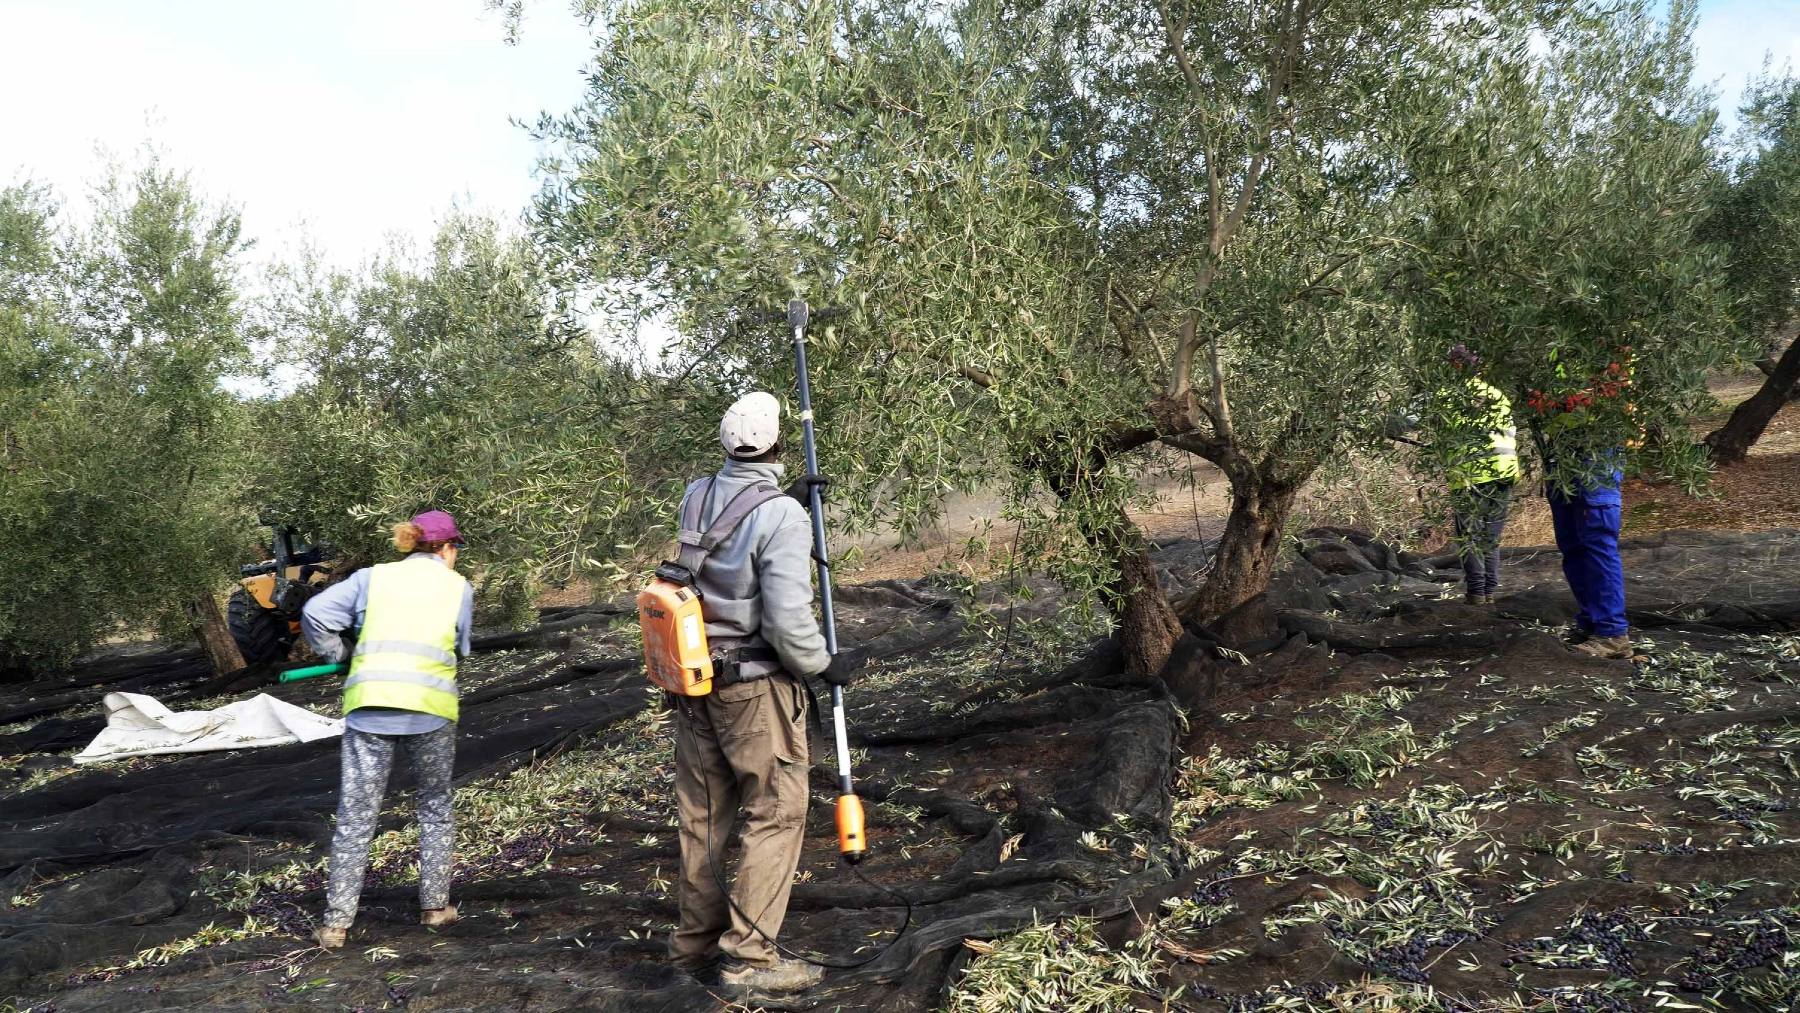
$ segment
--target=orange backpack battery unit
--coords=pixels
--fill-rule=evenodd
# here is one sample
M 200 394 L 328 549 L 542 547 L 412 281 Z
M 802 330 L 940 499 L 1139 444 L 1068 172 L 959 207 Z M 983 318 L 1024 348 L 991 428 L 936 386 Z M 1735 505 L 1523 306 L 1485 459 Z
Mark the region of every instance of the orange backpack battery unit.
M 739 525 L 757 506 L 784 494 L 771 485 L 751 485 L 736 494 L 708 527 L 700 529 L 704 508 L 712 493 L 715 479 L 708 479 L 704 485 L 692 491 L 683 506 L 677 561 L 663 561 L 654 572 L 653 579 L 637 596 L 647 676 L 654 685 L 680 696 L 705 696 L 712 691 L 714 667 L 705 629 L 701 592 L 697 586 L 697 574 L 708 553 L 733 534 Z

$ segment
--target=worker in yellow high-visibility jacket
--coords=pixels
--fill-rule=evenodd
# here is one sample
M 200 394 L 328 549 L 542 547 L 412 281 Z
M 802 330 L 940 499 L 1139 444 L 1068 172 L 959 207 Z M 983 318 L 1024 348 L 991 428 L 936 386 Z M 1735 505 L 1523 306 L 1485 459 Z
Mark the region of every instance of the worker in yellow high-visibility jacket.
M 1499 549 L 1514 487 L 1520 476 L 1516 429 L 1510 399 L 1479 376 L 1480 358 L 1460 342 L 1449 350 L 1450 363 L 1463 380 L 1438 394 L 1444 426 L 1434 446 L 1450 488 L 1456 538 L 1464 569 L 1466 601 L 1472 604 L 1491 604 L 1499 586 Z
M 329 663 L 351 656 L 342 704 L 345 715 L 339 805 L 330 858 L 325 925 L 317 931 L 317 942 L 326 949 L 341 947 L 354 920 L 365 877 L 369 853 L 395 752 L 403 753 L 414 775 L 420 832 L 419 882 L 422 925 L 443 927 L 457 920 L 457 910 L 448 902 L 453 840 L 451 805 L 456 722 L 459 716 L 457 660 L 468 653 L 473 604 L 472 586 L 454 568 L 463 541 L 453 517 L 442 511 L 429 511 L 394 527 L 393 544 L 406 558 L 362 570 L 310 600 L 302 612 L 302 632 L 315 651 Z M 346 648 L 344 635 L 358 629 L 354 649 Z

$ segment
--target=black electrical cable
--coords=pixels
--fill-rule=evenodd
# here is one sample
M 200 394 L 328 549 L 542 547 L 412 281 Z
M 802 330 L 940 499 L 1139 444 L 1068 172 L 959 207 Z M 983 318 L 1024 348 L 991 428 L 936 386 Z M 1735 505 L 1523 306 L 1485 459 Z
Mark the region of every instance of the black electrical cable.
M 851 970 L 863 967 L 883 957 L 908 932 L 913 916 L 913 904 L 904 895 L 890 887 L 871 881 L 856 864 L 850 865 L 851 871 L 866 885 L 899 901 L 905 908 L 904 921 L 895 936 L 870 956 L 853 962 L 838 962 L 815 959 L 791 950 L 776 941 L 752 918 L 738 906 L 725 880 L 717 852 L 713 846 L 712 803 L 709 781 L 702 775 L 700 779 L 704 790 L 707 815 L 705 842 L 709 868 L 717 885 L 731 910 L 746 922 L 755 933 L 781 954 L 817 967 L 836 970 Z M 679 704 L 684 707 L 691 705 L 691 698 L 683 698 Z M 734 813 L 732 828 L 735 829 L 737 819 Z

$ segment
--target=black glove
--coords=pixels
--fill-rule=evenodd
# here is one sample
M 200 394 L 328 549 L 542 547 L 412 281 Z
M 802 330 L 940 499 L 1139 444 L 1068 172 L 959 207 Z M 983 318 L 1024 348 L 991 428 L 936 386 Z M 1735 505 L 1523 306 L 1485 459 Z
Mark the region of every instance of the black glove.
M 805 475 L 798 479 L 785 490 L 786 495 L 800 502 L 802 506 L 810 510 L 811 502 L 810 489 L 815 486 L 819 487 L 821 504 L 825 501 L 825 489 L 830 483 L 830 479 L 823 475 Z
M 860 670 L 867 663 L 867 652 L 863 650 L 844 650 L 831 657 L 829 665 L 818 677 L 829 684 L 842 687 L 850 685 L 857 677 Z

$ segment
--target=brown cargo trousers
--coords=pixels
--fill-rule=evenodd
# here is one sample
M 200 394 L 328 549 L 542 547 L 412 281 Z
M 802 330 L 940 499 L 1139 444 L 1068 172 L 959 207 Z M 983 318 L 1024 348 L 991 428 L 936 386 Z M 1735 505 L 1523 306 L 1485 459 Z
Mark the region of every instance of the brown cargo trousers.
M 679 813 L 681 865 L 678 887 L 680 921 L 669 948 L 676 963 L 693 967 L 722 956 L 765 967 L 777 963 L 777 952 L 745 915 L 771 939 L 777 938 L 784 918 L 803 842 L 809 794 L 805 688 L 786 672 L 757 680 L 718 687 L 707 697 L 676 697 L 676 793 Z M 742 854 L 730 894 L 738 910 L 732 911 L 719 884 L 725 873 L 726 842 L 741 803 L 744 811 Z

